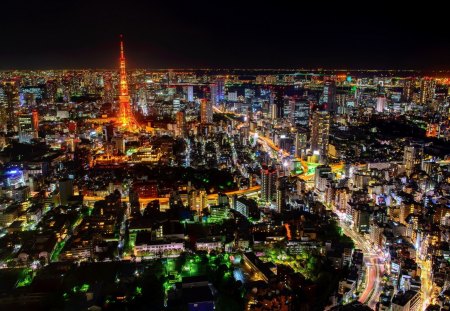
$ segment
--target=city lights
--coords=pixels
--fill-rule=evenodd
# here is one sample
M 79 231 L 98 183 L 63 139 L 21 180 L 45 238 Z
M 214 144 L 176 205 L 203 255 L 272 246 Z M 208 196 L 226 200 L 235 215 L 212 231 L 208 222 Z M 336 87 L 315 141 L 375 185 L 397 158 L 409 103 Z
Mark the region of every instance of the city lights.
M 378 2 L 368 7 L 342 2 L 231 3 L 163 2 L 119 2 L 112 0 L 107 3 L 6 1 L 2 4 L 0 64 L 0 310 L 129 310 L 278 311 L 313 310 L 441 311 L 450 309 L 450 79 L 447 10 L 428 3 L 417 5 Z

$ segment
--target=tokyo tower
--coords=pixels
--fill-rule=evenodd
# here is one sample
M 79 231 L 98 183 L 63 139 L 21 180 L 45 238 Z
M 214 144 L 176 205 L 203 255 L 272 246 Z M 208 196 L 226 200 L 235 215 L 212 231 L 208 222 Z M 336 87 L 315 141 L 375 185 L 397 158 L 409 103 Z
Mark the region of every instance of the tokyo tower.
M 119 102 L 119 113 L 118 120 L 120 124 L 124 129 L 128 130 L 137 129 L 138 125 L 134 117 L 131 107 L 130 98 L 128 88 L 126 68 L 126 62 L 124 52 L 123 36 L 121 34 L 120 39 L 120 79 Z

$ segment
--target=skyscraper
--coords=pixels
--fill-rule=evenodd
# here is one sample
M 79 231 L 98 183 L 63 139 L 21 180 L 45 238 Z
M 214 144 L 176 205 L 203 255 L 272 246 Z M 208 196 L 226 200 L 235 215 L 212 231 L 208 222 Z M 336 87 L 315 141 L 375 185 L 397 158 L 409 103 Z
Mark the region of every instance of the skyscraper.
M 210 85 L 210 99 L 213 106 L 217 105 L 218 101 L 217 92 L 218 92 L 218 88 L 217 84 L 214 83 Z
M 324 82 L 323 93 L 322 98 L 322 102 L 324 105 L 325 110 L 329 112 L 335 112 L 337 111 L 336 98 L 336 86 L 334 81 L 330 80 Z
M 273 168 L 263 167 L 261 170 L 261 199 L 265 202 L 270 202 L 275 199 L 276 189 L 277 171 Z
M 290 118 L 292 120 L 290 120 L 292 124 L 298 126 L 307 127 L 309 124 L 310 108 L 309 103 L 307 99 L 296 99 L 298 100 L 291 101 Z
M 17 115 L 19 107 L 19 92 L 18 85 L 17 81 L 13 80 L 5 81 L 1 84 L 2 93 L 0 96 L 0 124 L 6 125 L 6 130 L 12 132 L 17 131 L 18 127 L 18 115 Z
M 59 192 L 61 205 L 68 205 L 68 202 L 71 196 L 72 197 L 74 195 L 73 182 L 71 179 L 63 179 L 59 181 Z
M 274 96 L 274 103 L 276 106 L 276 118 L 281 119 L 279 118 L 283 118 L 284 114 L 284 94 L 283 89 L 280 89 L 280 88 L 276 90 Z
M 182 107 L 181 100 L 179 98 L 175 98 L 174 100 L 173 98 L 173 103 L 172 107 L 173 111 L 175 114 L 180 111 Z
M 410 79 L 406 79 L 408 80 L 404 80 L 404 85 L 402 95 L 402 99 L 406 102 L 411 102 L 413 96 L 414 88 L 414 81 Z
M 323 192 L 326 184 L 326 180 L 331 176 L 332 172 L 331 167 L 326 165 L 320 165 L 322 166 L 318 166 L 315 170 L 314 181 L 314 187 L 317 191 L 322 192 Z
M 376 103 L 376 111 L 379 113 L 383 113 L 386 105 L 386 98 L 384 94 L 380 94 L 377 96 Z
M 213 113 L 212 102 L 204 99 L 204 100 L 201 101 L 201 123 L 206 124 L 212 123 L 213 119 Z
M 276 184 L 276 199 L 277 211 L 281 213 L 281 212 L 285 210 L 286 206 L 286 201 L 287 181 L 287 177 L 283 176 L 284 177 L 279 177 Z
M 301 157 L 302 151 L 304 149 L 306 149 L 307 139 L 307 133 L 302 131 L 297 131 L 295 135 L 295 156 L 297 157 Z
M 327 156 L 328 150 L 329 137 L 330 123 L 330 114 L 325 111 L 315 111 L 312 117 L 312 121 L 310 141 L 311 149 L 313 152 L 318 151 L 322 159 Z
M 423 147 L 419 145 L 412 145 L 408 146 L 404 146 L 404 152 L 403 163 L 405 166 L 406 173 L 408 177 L 420 166 L 423 156 Z
M 217 101 L 218 103 L 222 102 L 225 98 L 225 83 L 224 79 L 220 78 L 216 80 L 217 89 L 216 91 Z
M 193 102 L 194 100 L 194 96 L 193 87 L 194 86 L 190 85 L 188 86 L 187 87 L 187 101 L 189 102 Z
M 32 114 L 19 114 L 18 116 L 19 134 L 19 140 L 22 142 L 28 142 L 33 138 L 38 138 L 38 131 L 39 125 L 38 114 L 37 110 L 33 110 Z
M 185 132 L 185 114 L 183 111 L 179 111 L 176 115 L 176 121 L 177 129 L 176 127 L 177 133 L 175 133 L 179 136 L 183 136 Z
M 270 107 L 270 117 L 272 120 L 276 120 L 277 118 L 277 105 L 275 103 L 271 103 L 273 104 L 270 104 L 269 109 Z
M 436 81 L 433 79 L 428 78 L 424 78 L 421 80 L 420 87 L 420 96 L 419 100 L 420 104 L 424 104 L 428 102 L 433 100 L 435 93 L 436 85 Z

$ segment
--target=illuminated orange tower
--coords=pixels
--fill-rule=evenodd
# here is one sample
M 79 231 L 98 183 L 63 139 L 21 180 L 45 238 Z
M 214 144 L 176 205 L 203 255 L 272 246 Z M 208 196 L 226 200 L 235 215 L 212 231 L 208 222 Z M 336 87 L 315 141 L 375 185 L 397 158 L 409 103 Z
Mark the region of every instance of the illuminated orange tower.
M 135 119 L 131 109 L 130 98 L 128 88 L 126 68 L 126 61 L 124 51 L 123 37 L 121 34 L 120 39 L 120 77 L 119 110 L 119 121 L 122 127 L 126 129 L 130 130 L 137 127 L 137 123 Z

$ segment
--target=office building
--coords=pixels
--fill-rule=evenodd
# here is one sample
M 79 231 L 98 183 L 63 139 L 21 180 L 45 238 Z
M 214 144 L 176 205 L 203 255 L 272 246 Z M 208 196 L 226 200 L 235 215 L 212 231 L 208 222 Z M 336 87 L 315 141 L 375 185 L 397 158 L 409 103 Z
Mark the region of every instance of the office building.
M 420 83 L 420 93 L 419 102 L 420 104 L 424 104 L 433 100 L 435 94 L 436 86 L 436 81 L 432 79 L 427 78 L 423 78 Z
M 386 98 L 384 94 L 380 94 L 376 99 L 376 111 L 379 113 L 383 113 L 385 109 L 386 105 Z
M 404 149 L 403 164 L 405 165 L 405 169 L 408 177 L 421 165 L 421 163 L 423 156 L 423 147 L 419 145 L 411 145 L 409 146 L 405 146 Z
M 33 110 L 32 114 L 19 114 L 18 116 L 19 132 L 19 141 L 24 142 L 28 142 L 32 139 L 38 138 L 39 121 L 38 118 L 39 118 L 37 110 Z
M 325 111 L 317 111 L 313 113 L 312 120 L 310 142 L 312 152 L 318 152 L 321 158 L 322 159 L 326 157 L 328 152 L 329 137 L 330 123 L 330 114 Z
M 327 182 L 328 179 L 332 178 L 332 171 L 330 166 L 329 166 L 321 165 L 323 166 L 319 166 L 315 169 L 314 182 L 314 188 L 318 191 L 322 192 L 325 190 Z
M 202 100 L 201 103 L 201 123 L 204 124 L 208 124 L 212 123 L 213 119 L 213 102 L 206 100 Z
M 14 80 L 10 80 L 8 81 L 4 81 L 1 85 L 2 91 L 0 95 L 0 126 L 4 127 L 5 124 L 7 132 L 14 132 L 18 130 L 18 117 L 19 101 L 18 82 Z
M 332 113 L 337 111 L 336 98 L 336 86 L 334 81 L 330 80 L 324 82 L 322 100 L 323 105 L 325 110 Z
M 405 81 L 404 79 L 404 84 L 403 88 L 402 97 L 403 100 L 408 103 L 412 101 L 413 96 L 414 92 L 414 81 L 410 79 L 406 79 Z
M 264 167 L 261 170 L 261 200 L 267 203 L 271 202 L 275 199 L 276 191 L 276 187 L 277 173 L 276 169 L 272 168 Z
M 193 87 L 194 86 L 190 85 L 188 86 L 187 87 L 187 101 L 189 102 L 193 102 L 194 100 L 194 94 Z
M 306 127 L 309 125 L 310 109 L 309 101 L 306 99 L 298 99 L 290 101 L 291 106 L 290 109 L 290 120 L 293 125 L 298 126 Z
M 279 177 L 277 180 L 276 189 L 276 203 L 277 211 L 280 213 L 286 209 L 286 202 L 287 196 L 286 198 L 287 186 L 287 178 L 288 177 L 284 176 L 283 177 Z
M 227 97 L 228 101 L 230 101 L 234 102 L 238 101 L 238 98 L 237 91 L 233 91 L 235 92 L 228 92 Z
M 217 83 L 216 85 L 215 83 L 210 85 L 210 100 L 213 106 L 216 106 L 218 103 L 218 99 L 217 95 L 218 89 Z
M 180 111 L 182 107 L 181 108 L 181 103 L 180 99 L 177 98 L 173 100 L 173 113 L 176 113 Z
M 421 294 L 419 291 L 409 290 L 403 293 L 401 292 L 395 295 L 392 300 L 391 309 L 393 311 L 416 311 L 421 310 L 422 304 Z
M 225 83 L 224 79 L 220 79 L 222 78 L 218 79 L 217 78 L 215 85 L 216 83 L 217 88 L 216 91 L 217 103 L 221 103 L 225 98 Z
M 306 132 L 301 131 L 297 131 L 295 134 L 295 156 L 297 157 L 301 157 L 302 153 L 302 151 L 306 149 L 307 145 L 307 136 Z
M 69 199 L 74 195 L 73 180 L 69 179 L 63 179 L 59 181 L 59 189 L 60 201 L 61 205 L 65 206 L 68 205 Z
M 176 135 L 179 136 L 183 136 L 185 132 L 185 126 L 186 128 L 185 121 L 185 114 L 183 111 L 179 111 L 176 115 Z
M 284 105 L 285 101 L 284 98 L 284 94 L 283 89 L 277 89 L 274 94 L 273 101 L 273 102 L 275 105 L 275 111 L 274 116 L 278 119 L 279 119 L 283 118 L 284 114 Z

